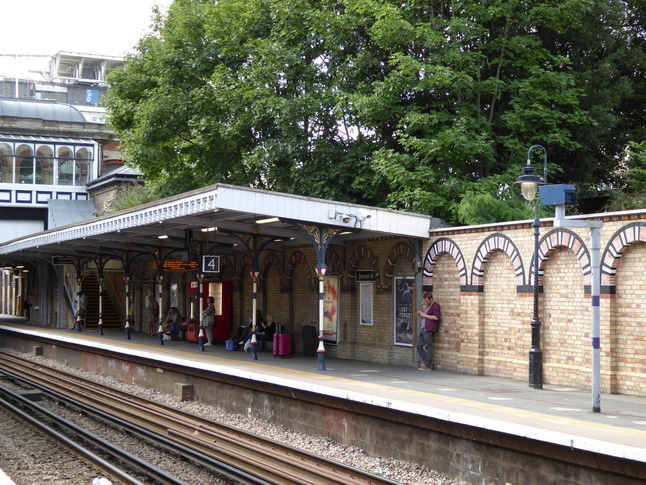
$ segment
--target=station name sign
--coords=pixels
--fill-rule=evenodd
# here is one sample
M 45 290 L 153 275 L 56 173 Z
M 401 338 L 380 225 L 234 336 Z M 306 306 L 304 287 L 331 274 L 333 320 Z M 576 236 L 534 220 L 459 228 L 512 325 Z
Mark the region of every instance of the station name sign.
M 70 264 L 70 265 L 74 264 L 74 262 L 70 257 L 64 256 L 52 256 L 52 265 L 61 265 Z
M 359 282 L 375 282 L 376 280 L 376 275 L 374 270 L 357 270 L 356 273 L 356 281 Z

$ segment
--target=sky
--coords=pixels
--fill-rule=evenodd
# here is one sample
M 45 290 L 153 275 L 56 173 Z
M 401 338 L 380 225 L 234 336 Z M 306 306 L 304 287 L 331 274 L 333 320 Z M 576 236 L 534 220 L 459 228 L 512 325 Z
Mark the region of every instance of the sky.
M 39 55 L 53 55 L 60 51 L 115 56 L 122 56 L 126 53 L 131 52 L 138 39 L 149 30 L 153 5 L 159 5 L 164 11 L 173 0 L 112 0 L 108 1 L 88 0 L 7 0 L 2 2 L 2 27 L 0 31 L 0 54 Z

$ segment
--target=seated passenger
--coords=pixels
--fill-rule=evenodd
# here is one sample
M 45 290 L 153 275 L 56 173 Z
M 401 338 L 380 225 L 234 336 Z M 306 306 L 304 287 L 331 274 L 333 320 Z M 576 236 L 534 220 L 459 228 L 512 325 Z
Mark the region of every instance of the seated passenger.
M 234 349 L 238 350 L 240 348 L 239 343 L 246 335 L 248 328 L 241 324 L 242 325 L 239 325 L 232 337 L 232 339 L 234 343 Z
M 180 323 L 181 317 L 177 308 L 172 306 L 169 310 L 167 318 L 162 324 L 163 331 L 165 335 L 170 335 L 170 330 L 172 325 L 175 324 Z
M 256 338 L 257 342 L 262 342 L 263 337 L 265 333 L 261 330 L 267 324 L 260 310 L 257 310 L 256 315 Z M 250 312 L 249 317 L 249 323 L 248 327 L 246 327 L 239 345 L 243 346 L 243 350 L 248 350 L 248 345 L 246 345 L 251 339 L 253 335 L 252 328 L 253 327 L 252 312 Z
M 274 320 L 273 314 L 267 314 L 266 318 L 266 322 L 263 323 L 264 340 L 268 342 L 273 342 L 273 336 L 276 332 L 276 324 Z
M 194 323 L 194 320 L 188 317 L 184 323 L 177 322 L 172 324 L 170 328 L 170 332 L 171 340 L 179 340 L 179 332 L 187 332 L 189 323 Z

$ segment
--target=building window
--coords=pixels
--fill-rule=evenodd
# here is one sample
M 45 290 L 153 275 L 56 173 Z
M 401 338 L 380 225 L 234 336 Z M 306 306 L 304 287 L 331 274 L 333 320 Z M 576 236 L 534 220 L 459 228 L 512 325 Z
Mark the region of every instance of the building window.
M 1 165 L 0 182 L 5 183 L 33 184 L 71 186 L 82 187 L 93 181 L 95 162 L 94 158 L 95 150 L 94 145 L 60 141 L 33 143 L 6 139 L 0 143 L 0 159 Z
M 0 182 L 5 183 L 13 183 L 13 148 L 11 144 L 5 143 L 0 143 L 0 155 L 1 171 Z
M 34 183 L 34 160 L 32 147 L 28 145 L 19 145 L 16 151 L 16 167 L 18 171 L 18 183 L 23 184 L 30 184 Z
M 40 167 L 41 175 L 39 183 L 49 185 L 54 184 L 53 173 L 53 163 L 54 165 L 53 151 L 52 147 L 45 145 L 41 145 L 37 147 L 36 154 L 37 159 L 36 168 Z

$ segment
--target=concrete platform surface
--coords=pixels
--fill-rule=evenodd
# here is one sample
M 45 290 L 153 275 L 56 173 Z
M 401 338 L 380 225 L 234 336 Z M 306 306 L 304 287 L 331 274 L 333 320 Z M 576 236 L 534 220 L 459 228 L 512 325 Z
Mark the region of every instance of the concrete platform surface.
M 250 354 L 240 351 L 226 351 L 224 344 L 217 344 L 200 352 L 196 343 L 184 341 L 166 341 L 160 346 L 157 339 L 131 330 L 131 340 L 125 339 L 125 329 L 105 329 L 102 337 L 94 327 L 82 332 L 65 329 L 41 328 L 28 325 L 23 320 L 0 317 L 0 328 L 27 334 L 46 336 L 62 341 L 89 344 L 95 347 L 126 354 L 132 354 L 194 368 L 203 369 L 371 404 L 391 409 L 535 439 L 569 447 L 638 461 L 646 463 L 646 398 L 614 394 L 601 394 L 601 413 L 592 413 L 592 396 L 590 391 L 549 385 L 540 390 L 529 388 L 527 382 L 495 377 L 469 375 L 443 370 L 421 372 L 412 366 L 399 366 L 325 357 L 326 371 L 317 370 L 317 356 L 295 356 L 291 358 L 274 358 L 270 350 L 259 351 L 257 360 L 250 360 Z

